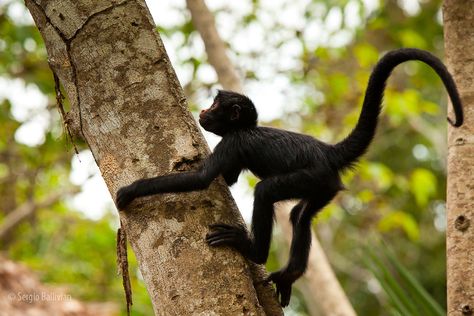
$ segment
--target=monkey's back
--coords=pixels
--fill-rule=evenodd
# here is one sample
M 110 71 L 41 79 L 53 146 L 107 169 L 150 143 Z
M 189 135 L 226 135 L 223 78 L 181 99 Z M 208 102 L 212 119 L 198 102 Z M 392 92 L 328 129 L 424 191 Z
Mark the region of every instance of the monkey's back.
M 322 169 L 327 170 L 331 169 L 331 165 L 328 159 L 328 153 L 331 149 L 331 145 L 325 143 L 311 136 L 269 127 L 259 127 L 240 131 L 234 137 L 235 145 L 238 149 L 239 160 L 241 161 L 243 168 L 248 169 L 260 178 L 264 178 L 275 175 L 289 173 L 302 169 Z

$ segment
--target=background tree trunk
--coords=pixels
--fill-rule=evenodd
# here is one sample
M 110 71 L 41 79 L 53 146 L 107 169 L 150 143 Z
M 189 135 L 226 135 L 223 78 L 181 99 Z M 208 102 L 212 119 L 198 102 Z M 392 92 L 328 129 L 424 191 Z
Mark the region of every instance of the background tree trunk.
M 51 1 L 25 0 L 45 41 L 51 67 L 62 83 L 72 104 L 67 123 L 87 142 L 113 197 L 118 188 L 140 178 L 195 168 L 199 161 L 209 153 L 202 136 L 187 108 L 186 101 L 146 5 L 142 0 Z M 139 199 L 130 205 L 128 213 L 121 212 L 120 217 L 139 263 L 156 315 L 240 315 L 263 315 L 263 311 L 256 297 L 249 268 L 240 255 L 228 249 L 212 249 L 204 243 L 208 225 L 217 222 L 241 222 L 241 218 L 223 180 L 219 179 L 206 191 L 175 195 L 170 194 Z
M 213 66 L 217 74 L 219 82 L 223 87 L 225 89 L 238 92 L 242 92 L 242 86 L 237 72 L 226 51 L 226 46 L 220 37 L 216 27 L 214 17 L 205 4 L 204 0 L 186 0 L 186 4 L 191 14 L 193 24 L 201 36 L 205 45 L 205 50 L 208 58 L 209 64 Z
M 448 181 L 447 204 L 447 269 L 448 315 L 474 315 L 474 179 L 474 54 L 474 1 L 446 0 L 443 7 L 446 58 L 448 66 L 453 75 L 458 86 L 464 107 L 465 115 L 464 125 L 460 128 L 448 128 Z

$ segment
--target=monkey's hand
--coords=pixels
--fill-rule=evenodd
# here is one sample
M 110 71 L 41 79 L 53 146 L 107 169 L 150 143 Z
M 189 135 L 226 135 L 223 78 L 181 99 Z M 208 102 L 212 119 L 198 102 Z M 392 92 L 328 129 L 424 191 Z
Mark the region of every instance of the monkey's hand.
M 119 210 L 124 210 L 125 207 L 136 198 L 136 183 L 132 183 L 131 185 L 125 186 L 121 188 L 117 191 L 116 198 L 116 204 Z
M 285 269 L 271 273 L 269 277 L 264 281 L 268 282 L 272 281 L 276 287 L 276 294 L 280 301 L 281 306 L 284 307 L 288 306 L 290 301 L 292 288 L 292 285 L 296 279 L 289 274 Z

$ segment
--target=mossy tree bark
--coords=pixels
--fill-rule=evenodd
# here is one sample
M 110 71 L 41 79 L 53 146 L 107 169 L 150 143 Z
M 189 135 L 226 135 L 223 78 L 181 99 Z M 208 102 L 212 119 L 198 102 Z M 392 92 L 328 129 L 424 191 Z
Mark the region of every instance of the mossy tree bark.
M 185 98 L 148 10 L 143 0 L 49 0 L 25 0 L 45 42 L 51 67 L 66 90 L 71 106 L 67 119 L 68 126 L 87 142 L 101 171 L 103 177 L 113 197 L 118 188 L 137 179 L 194 168 L 209 152 L 202 136 L 188 110 Z M 206 245 L 205 238 L 209 224 L 222 221 L 230 223 L 243 222 L 223 180 L 219 179 L 206 191 L 175 195 L 170 194 L 139 199 L 133 202 L 126 213 L 120 212 L 121 219 L 139 263 L 156 315 L 264 315 L 263 311 L 258 301 L 247 264 L 237 253 L 227 249 L 212 249 Z
M 448 181 L 447 204 L 447 267 L 448 315 L 474 315 L 474 54 L 474 1 L 446 0 L 443 6 L 443 10 L 446 56 L 448 66 L 453 75 L 459 89 L 464 108 L 465 116 L 464 125 L 460 128 L 448 128 Z

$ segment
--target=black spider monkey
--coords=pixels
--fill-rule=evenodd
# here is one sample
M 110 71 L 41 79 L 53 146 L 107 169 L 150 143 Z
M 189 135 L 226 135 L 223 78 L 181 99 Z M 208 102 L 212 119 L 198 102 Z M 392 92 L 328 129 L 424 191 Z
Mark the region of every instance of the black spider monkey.
M 293 228 L 293 236 L 288 264 L 281 270 L 270 274 L 268 279 L 275 283 L 282 307 L 289 304 L 292 284 L 303 274 L 307 266 L 311 237 L 311 219 L 326 205 L 330 202 L 343 187 L 340 177 L 341 172 L 353 166 L 366 151 L 375 134 L 386 82 L 392 71 L 398 64 L 411 60 L 419 60 L 433 68 L 442 80 L 451 99 L 456 117 L 455 122 L 448 120 L 455 128 L 463 124 L 463 113 L 460 98 L 455 84 L 447 69 L 439 59 L 428 52 L 416 49 L 407 48 L 388 52 L 376 65 L 370 77 L 359 119 L 356 126 L 346 138 L 337 144 L 327 144 L 310 136 L 273 128 L 257 126 L 257 112 L 251 100 L 246 96 L 230 91 L 219 91 L 211 107 L 200 112 L 199 121 L 203 129 L 223 137 L 210 156 L 205 159 L 199 170 L 172 174 L 139 180 L 117 191 L 117 206 L 122 210 L 135 198 L 159 193 L 176 192 L 183 192 L 206 189 L 215 178 L 222 174 L 228 186 L 234 184 L 243 169 L 248 169 L 262 180 L 255 187 L 254 207 L 250 235 L 244 227 L 237 227 L 221 223 L 209 226 L 211 230 L 205 238 L 210 246 L 230 246 L 240 252 L 245 258 L 260 264 L 265 263 L 268 257 L 272 231 L 274 212 L 273 203 L 289 199 L 300 199 L 299 203 L 291 210 L 290 218 Z

